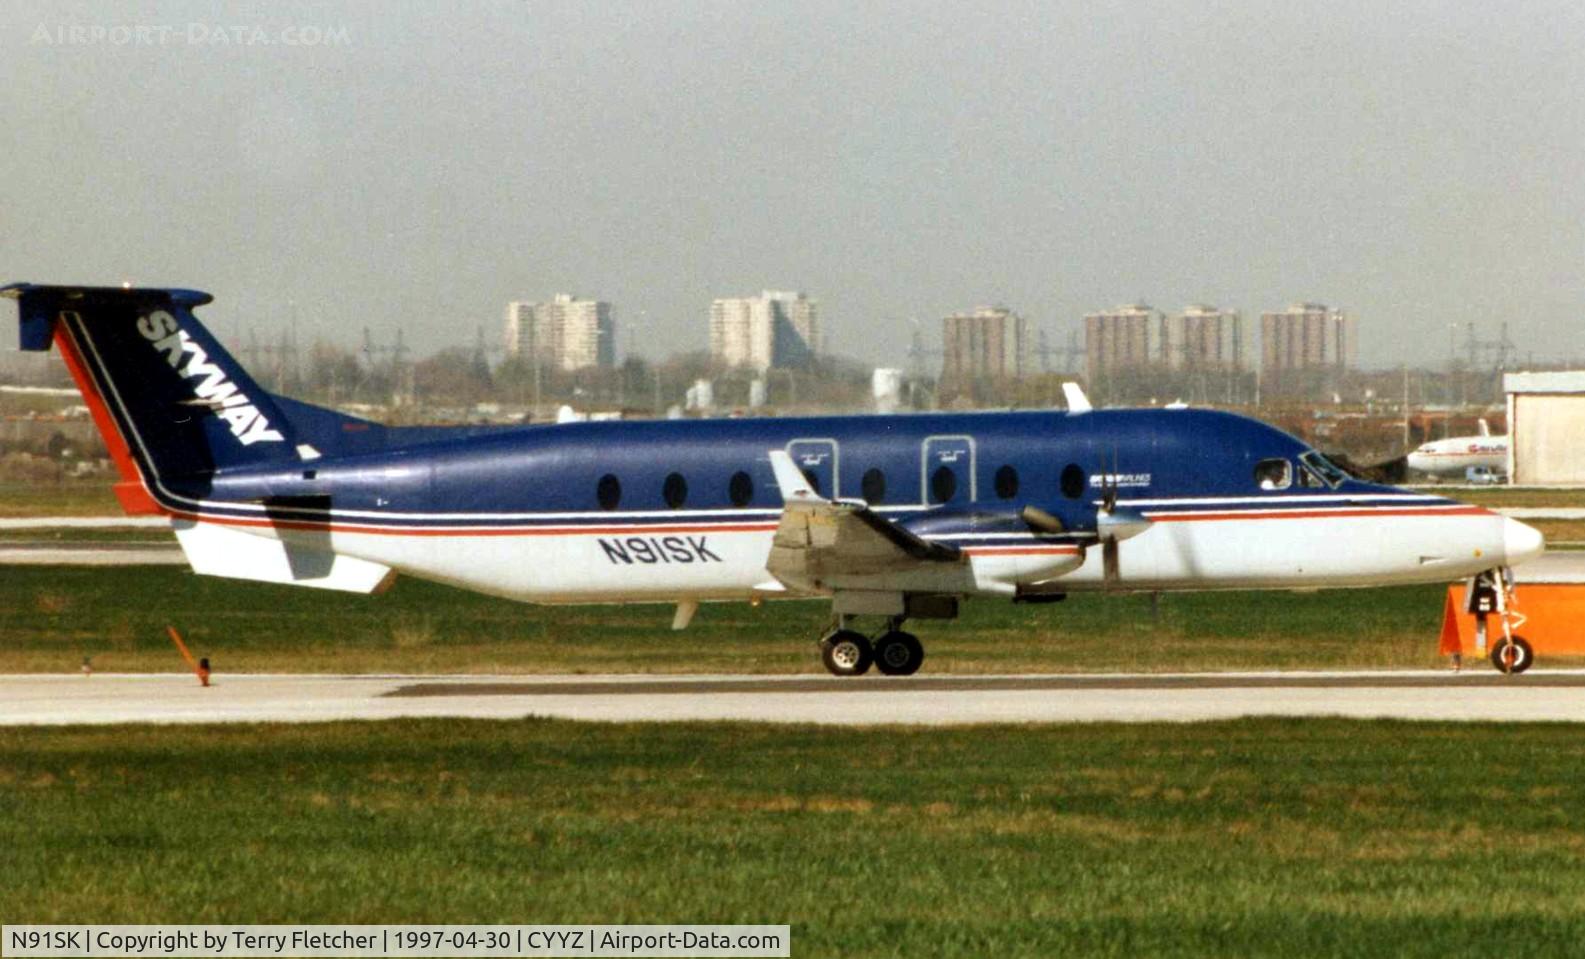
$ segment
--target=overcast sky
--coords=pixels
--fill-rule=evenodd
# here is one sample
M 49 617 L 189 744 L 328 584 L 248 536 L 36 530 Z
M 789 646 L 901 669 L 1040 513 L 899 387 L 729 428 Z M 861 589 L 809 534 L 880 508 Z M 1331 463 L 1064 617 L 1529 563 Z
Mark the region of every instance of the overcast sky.
M 1166 311 L 1205 301 L 1256 314 L 1298 300 L 1320 300 L 1359 316 L 1365 365 L 1447 361 L 1450 323 L 1509 324 L 1523 355 L 1585 357 L 1585 4 L 1551 3 L 1242 2 L 977 4 L 781 3 L 491 3 L 450 11 L 436 4 L 39 4 L 10 1 L 0 17 L 0 279 L 197 286 L 218 297 L 205 314 L 223 336 L 278 330 L 295 302 L 302 327 L 353 346 L 366 326 L 428 349 L 498 334 L 505 301 L 572 291 L 614 302 L 624 350 L 650 355 L 705 347 L 708 301 L 770 288 L 804 289 L 819 301 L 833 351 L 900 365 L 914 317 L 935 345 L 942 315 L 985 302 L 1007 303 L 1063 339 L 1085 312 L 1141 298 Z

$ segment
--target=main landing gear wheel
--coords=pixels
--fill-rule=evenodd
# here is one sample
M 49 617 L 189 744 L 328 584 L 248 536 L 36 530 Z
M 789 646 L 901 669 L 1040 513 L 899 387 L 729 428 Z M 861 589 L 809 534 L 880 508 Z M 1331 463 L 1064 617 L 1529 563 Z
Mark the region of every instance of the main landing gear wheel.
M 1529 643 L 1521 637 L 1513 635 L 1511 643 L 1505 640 L 1499 640 L 1493 648 L 1490 655 L 1493 665 L 1501 672 L 1511 674 L 1521 673 L 1528 669 L 1534 662 L 1533 650 Z
M 838 630 L 821 640 L 820 645 L 822 660 L 828 671 L 837 676 L 857 676 L 867 672 L 875 658 L 869 639 L 854 630 Z
M 911 675 L 919 670 L 924 657 L 924 650 L 919 640 L 912 634 L 898 630 L 893 630 L 884 634 L 876 641 L 874 649 L 875 665 L 883 674 L 895 676 Z

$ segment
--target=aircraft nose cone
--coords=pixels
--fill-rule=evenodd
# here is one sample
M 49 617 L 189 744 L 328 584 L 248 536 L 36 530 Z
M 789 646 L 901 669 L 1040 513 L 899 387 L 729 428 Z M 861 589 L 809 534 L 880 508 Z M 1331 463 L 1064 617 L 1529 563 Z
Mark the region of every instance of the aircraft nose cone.
M 1506 562 L 1510 565 L 1516 565 L 1538 556 L 1544 551 L 1544 540 L 1542 534 L 1535 528 L 1510 518 L 1505 518 L 1503 524 L 1503 539 Z

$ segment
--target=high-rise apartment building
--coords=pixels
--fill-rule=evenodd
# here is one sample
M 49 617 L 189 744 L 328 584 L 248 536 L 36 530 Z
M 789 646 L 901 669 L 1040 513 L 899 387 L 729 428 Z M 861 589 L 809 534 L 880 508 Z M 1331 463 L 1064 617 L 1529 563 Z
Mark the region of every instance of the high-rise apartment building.
M 538 303 L 515 301 L 507 304 L 504 345 L 508 356 L 530 359 L 558 369 L 567 370 L 614 366 L 615 350 L 615 326 L 610 302 L 580 299 L 570 294 L 557 294 L 551 301 Z
M 1241 372 L 1249 365 L 1248 344 L 1242 316 L 1236 311 L 1222 310 L 1213 306 L 1199 304 L 1186 307 L 1182 313 L 1164 318 L 1161 344 L 1163 364 L 1175 369 L 1234 372 Z
M 719 298 L 712 302 L 710 310 L 710 347 L 712 360 L 730 367 L 753 367 L 762 370 L 770 366 L 771 344 L 771 326 L 763 323 L 756 329 L 755 308 L 757 297 Z
M 1135 371 L 1161 363 L 1163 358 L 1162 344 L 1166 331 L 1166 317 L 1146 303 L 1120 305 L 1111 310 L 1088 314 L 1084 317 L 1085 325 L 1086 375 L 1092 384 L 1102 377 L 1122 372 Z
M 1261 320 L 1262 373 L 1273 374 L 1288 370 L 1313 369 L 1352 369 L 1357 361 L 1357 333 L 1354 319 L 1341 311 L 1316 303 L 1291 304 L 1285 311 L 1264 313 Z
M 712 360 L 727 366 L 752 368 L 761 371 L 774 367 L 794 367 L 807 365 L 821 349 L 817 303 L 802 292 L 767 291 L 756 297 L 724 298 L 713 300 L 710 312 L 710 344 Z
M 1027 320 L 1004 306 L 987 306 L 945 317 L 943 321 L 943 366 L 941 378 L 943 389 L 964 391 L 980 380 L 1006 380 L 1018 378 L 1025 374 L 1031 347 Z
M 505 356 L 527 359 L 536 357 L 541 353 L 537 338 L 538 328 L 535 317 L 536 304 L 528 301 L 512 301 L 507 304 L 506 311 L 503 344 Z

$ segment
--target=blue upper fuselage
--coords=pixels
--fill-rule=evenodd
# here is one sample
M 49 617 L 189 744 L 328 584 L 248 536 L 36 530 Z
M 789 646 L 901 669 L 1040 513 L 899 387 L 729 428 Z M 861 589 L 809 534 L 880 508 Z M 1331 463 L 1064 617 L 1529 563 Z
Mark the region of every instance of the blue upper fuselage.
M 624 514 L 699 510 L 759 514 L 782 506 L 768 457 L 772 449 L 788 449 L 823 495 L 864 500 L 906 522 L 916 514 L 1012 513 L 1029 504 L 1058 516 L 1069 529 L 1091 529 L 1102 485 L 1116 484 L 1120 502 L 1172 499 L 1279 498 L 1290 505 L 1296 495 L 1339 497 L 1397 491 L 1326 471 L 1302 441 L 1264 423 L 1231 413 L 1193 409 L 1132 409 L 1069 413 L 1052 411 L 608 422 L 529 427 L 305 462 L 297 468 L 229 469 L 190 484 L 167 483 L 175 492 L 196 499 L 271 503 L 287 517 L 298 509 L 322 518 L 324 510 L 404 525 L 463 519 L 488 523 L 556 513 L 558 521 L 616 521 Z M 1286 463 L 1286 473 L 1273 479 L 1275 461 Z

